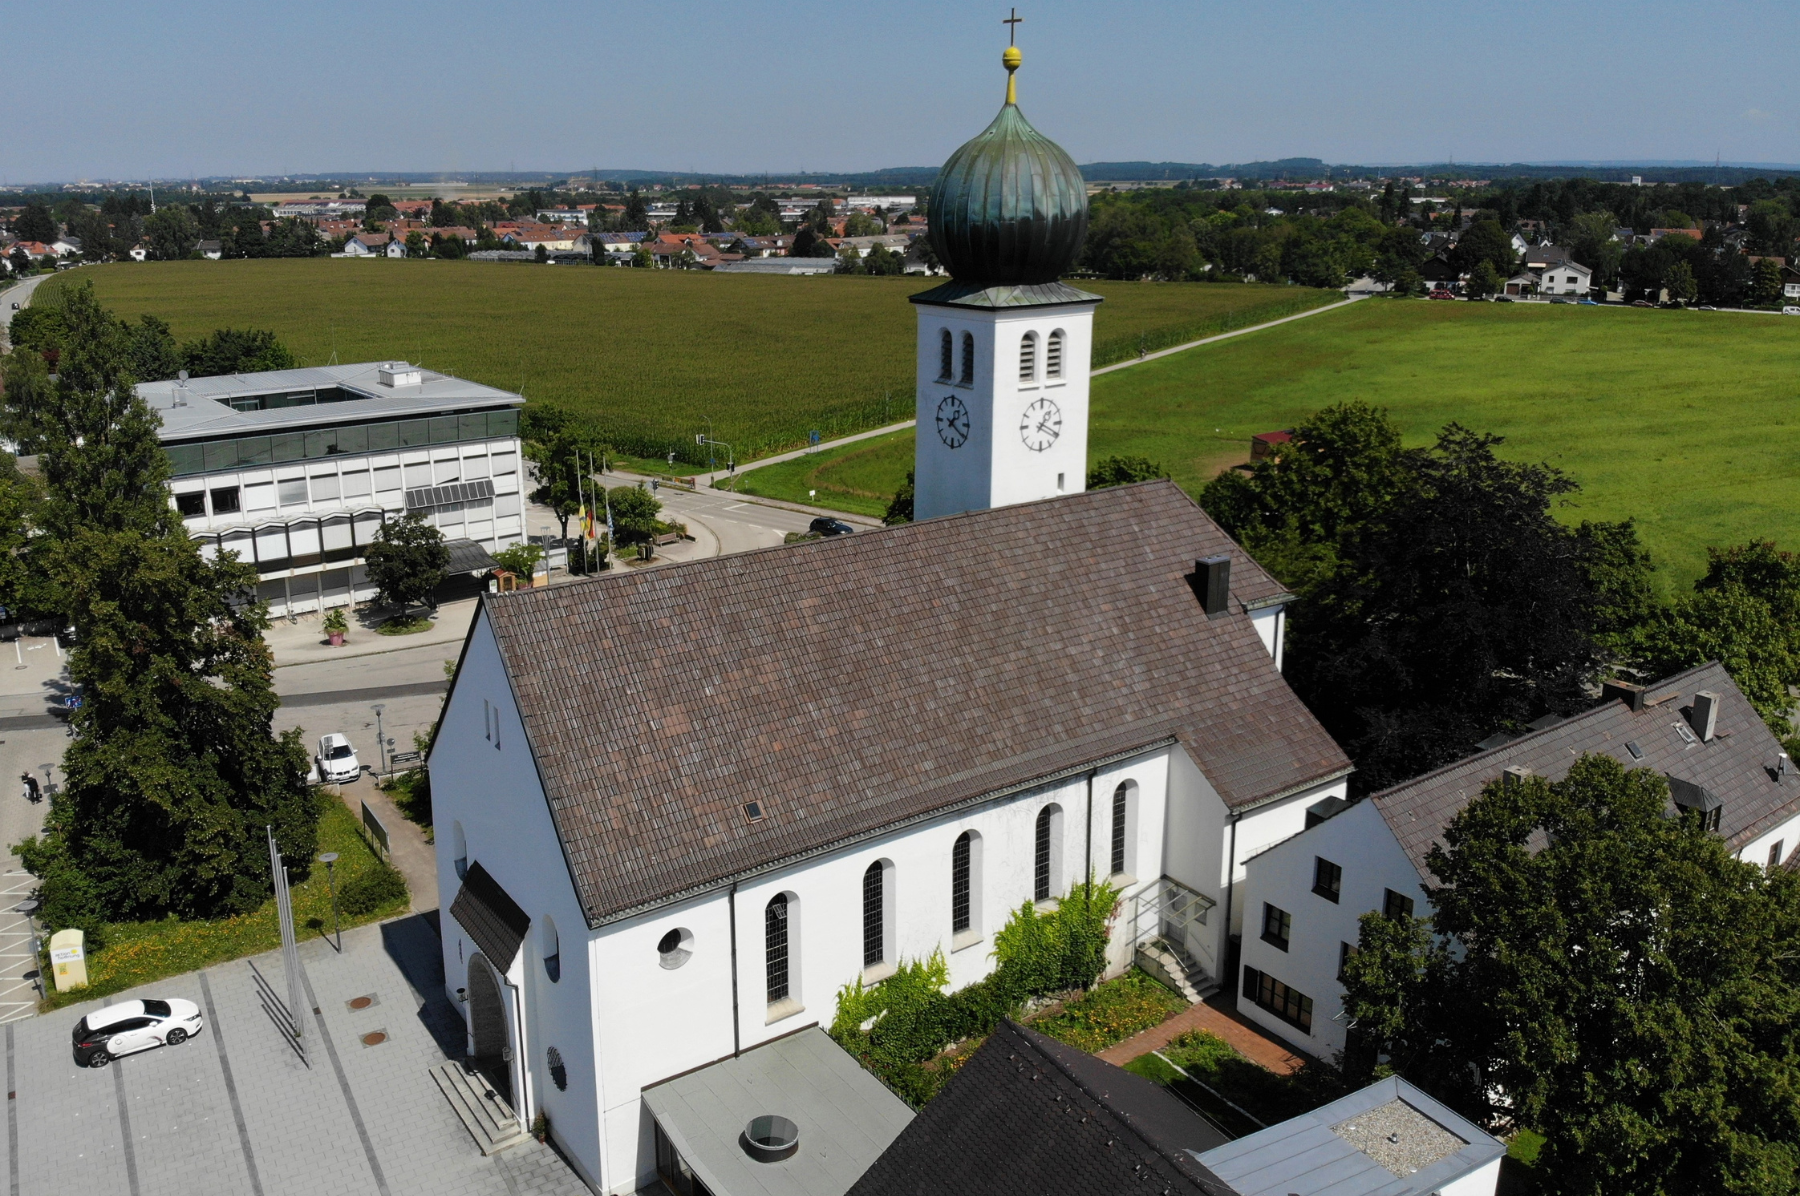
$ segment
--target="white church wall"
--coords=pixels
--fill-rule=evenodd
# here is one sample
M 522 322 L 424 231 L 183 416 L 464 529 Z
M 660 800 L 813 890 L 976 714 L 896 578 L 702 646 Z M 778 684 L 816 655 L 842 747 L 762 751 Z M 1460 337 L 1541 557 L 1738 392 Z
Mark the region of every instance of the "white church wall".
M 559 1140 L 586 1175 L 601 1175 L 590 972 L 584 965 L 588 933 L 485 614 L 478 615 L 431 754 L 440 923 L 446 983 L 458 1012 L 468 1018 L 468 1004 L 454 1000 L 455 989 L 467 987 L 468 960 L 479 950 L 449 912 L 459 888 L 458 851 L 482 865 L 533 920 L 507 977 L 520 989 L 502 994 L 524 1014 L 512 1025 L 516 1106 L 527 1119 L 541 1107 L 550 1119 Z M 561 964 L 560 979 L 552 982 L 543 964 L 545 918 L 555 925 Z M 547 1051 L 555 1045 L 567 1068 L 568 1088 L 559 1090 L 549 1076 Z
M 1220 976 L 1227 956 L 1227 932 L 1224 885 L 1227 815 L 1224 803 L 1185 750 L 1177 747 L 1170 752 L 1167 809 L 1167 829 L 1163 844 L 1163 873 L 1216 902 L 1208 915 L 1206 939 L 1197 954 L 1198 961 L 1211 975 Z
M 1333 817 L 1262 851 L 1247 863 L 1245 880 L 1239 885 L 1243 917 L 1241 967 L 1256 968 L 1313 1000 L 1310 1035 L 1261 1007 L 1244 993 L 1242 972 L 1231 981 L 1238 994 L 1238 1009 L 1247 1017 L 1312 1054 L 1326 1057 L 1344 1048 L 1346 1031 L 1342 1017 L 1343 988 L 1337 977 L 1342 943 L 1357 944 L 1361 914 L 1383 910 L 1388 888 L 1413 899 L 1417 916 L 1430 913 L 1418 873 L 1372 802 L 1364 800 Z M 1290 914 L 1289 946 L 1286 952 L 1262 938 L 1265 903 Z M 1314 892 L 1315 863 L 1320 857 L 1341 867 L 1339 900 L 1334 902 Z
M 892 965 L 944 951 L 953 990 L 984 977 L 994 969 L 993 936 L 1016 909 L 1034 896 L 1036 818 L 1047 805 L 1061 809 L 1061 835 L 1054 835 L 1053 891 L 1060 895 L 1082 881 L 1090 846 L 1097 879 L 1110 873 L 1111 793 L 1122 782 L 1135 784 L 1137 812 L 1127 855 L 1147 862 L 1150 874 L 1134 882 L 1132 892 L 1148 886 L 1162 856 L 1168 752 L 1159 749 L 1095 774 L 1091 844 L 1088 838 L 1086 775 L 926 822 L 740 883 L 735 894 L 738 1010 L 737 1043 L 744 1050 L 815 1023 L 828 1027 L 835 1016 L 837 991 L 860 976 L 869 982 L 890 973 Z M 642 1088 L 727 1056 L 733 1051 L 730 896 L 724 889 L 602 928 L 593 934 L 593 1015 L 605 1109 L 606 1190 L 628 1192 L 652 1178 L 654 1163 L 650 1121 L 641 1111 Z M 778 893 L 790 897 L 790 1000 L 773 1009 L 767 999 L 765 908 Z M 893 865 L 883 876 L 889 935 L 882 967 L 864 968 L 862 876 L 877 861 Z M 951 879 L 954 843 L 965 830 L 979 835 L 979 884 L 972 887 L 972 926 L 965 935 L 953 931 Z M 659 938 L 675 927 L 692 932 L 691 955 L 677 970 L 663 969 L 656 948 Z M 1108 970 L 1117 971 L 1127 963 L 1117 925 Z

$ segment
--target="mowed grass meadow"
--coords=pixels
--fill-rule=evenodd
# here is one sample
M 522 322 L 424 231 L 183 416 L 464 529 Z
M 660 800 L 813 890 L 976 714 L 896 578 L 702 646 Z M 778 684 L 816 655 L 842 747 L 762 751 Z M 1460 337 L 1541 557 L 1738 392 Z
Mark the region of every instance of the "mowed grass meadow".
M 305 259 L 124 264 L 81 268 L 46 284 L 45 291 L 93 280 L 99 301 L 125 317 L 156 314 L 186 340 L 223 326 L 270 328 L 307 364 L 401 358 L 589 415 L 618 450 L 631 455 L 705 461 L 693 438 L 704 431 L 732 445 L 740 461 L 803 445 L 813 429 L 827 439 L 910 418 L 914 406 L 915 314 L 907 298 L 943 281 L 919 278 L 789 277 L 426 260 Z M 1104 296 L 1096 322 L 1097 354 L 1111 360 L 1331 302 L 1337 294 L 1303 288 L 1225 284 L 1094 283 L 1090 288 Z
M 1800 320 L 1768 315 L 1545 305 L 1375 300 L 1095 377 L 1090 456 L 1141 455 L 1163 463 L 1191 494 L 1221 469 L 1247 459 L 1251 434 L 1290 427 L 1321 407 L 1357 398 L 1389 409 L 1410 445 L 1426 445 L 1450 421 L 1505 437 L 1502 456 L 1556 465 L 1583 487 L 1560 512 L 1568 520 L 1634 518 L 1657 566 L 1656 583 L 1665 594 L 1684 588 L 1705 569 L 1705 549 L 1760 538 L 1800 550 Z M 806 489 L 818 489 L 818 502 L 869 515 L 885 509 L 867 496 L 892 493 L 912 463 L 910 432 L 865 442 L 740 477 L 738 489 L 804 501 Z

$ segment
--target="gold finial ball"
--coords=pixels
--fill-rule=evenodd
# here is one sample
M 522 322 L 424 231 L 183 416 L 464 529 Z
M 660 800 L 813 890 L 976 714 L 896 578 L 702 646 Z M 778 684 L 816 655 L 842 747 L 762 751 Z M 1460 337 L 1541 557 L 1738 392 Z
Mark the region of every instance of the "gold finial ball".
M 1022 54 L 1016 46 L 1010 46 L 1003 52 L 1003 64 L 1008 71 L 1013 71 L 1018 69 L 1022 61 Z

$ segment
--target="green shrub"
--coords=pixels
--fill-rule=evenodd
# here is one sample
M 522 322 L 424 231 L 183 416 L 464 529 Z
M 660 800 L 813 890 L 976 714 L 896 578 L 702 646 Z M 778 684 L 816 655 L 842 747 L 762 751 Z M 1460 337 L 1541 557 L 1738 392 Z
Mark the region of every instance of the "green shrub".
M 395 869 L 383 863 L 378 863 L 349 880 L 339 892 L 339 906 L 346 915 L 354 917 L 366 915 L 393 901 L 408 896 L 408 890 L 403 876 Z

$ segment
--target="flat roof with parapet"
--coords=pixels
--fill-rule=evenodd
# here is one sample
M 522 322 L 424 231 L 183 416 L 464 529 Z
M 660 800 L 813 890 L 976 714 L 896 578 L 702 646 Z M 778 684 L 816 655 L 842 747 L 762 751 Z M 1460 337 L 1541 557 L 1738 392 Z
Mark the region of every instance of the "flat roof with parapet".
M 816 1026 L 642 1090 L 643 1099 L 665 1135 L 714 1196 L 842 1196 L 912 1120 L 914 1112 Z M 768 1163 L 752 1159 L 741 1137 L 752 1118 L 773 1114 L 798 1125 L 798 1149 L 789 1157 Z
M 140 383 L 136 391 L 163 419 L 159 435 L 164 442 L 262 433 L 267 431 L 388 418 L 402 418 L 525 404 L 521 395 L 400 362 L 369 362 Z M 282 404 L 258 409 L 240 409 L 259 397 Z M 384 371 L 398 374 L 407 384 L 389 385 L 380 379 Z
M 1199 1155 L 1199 1161 L 1243 1196 L 1427 1196 L 1493 1163 L 1507 1152 L 1504 1144 L 1404 1080 L 1392 1076 L 1321 1107 Z

